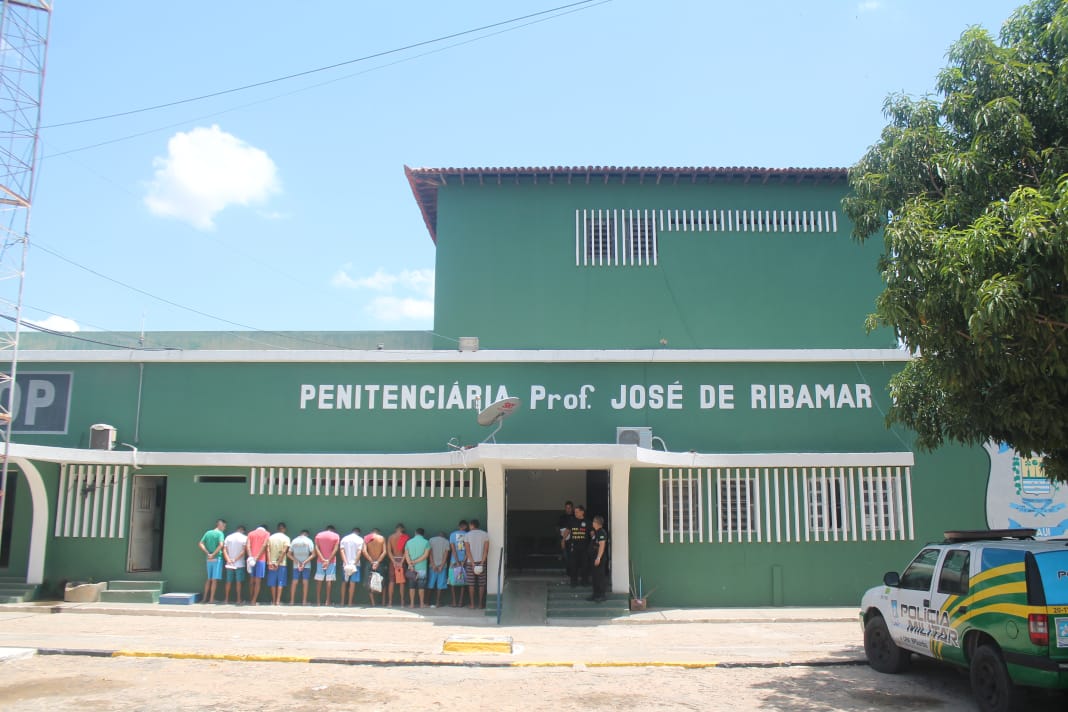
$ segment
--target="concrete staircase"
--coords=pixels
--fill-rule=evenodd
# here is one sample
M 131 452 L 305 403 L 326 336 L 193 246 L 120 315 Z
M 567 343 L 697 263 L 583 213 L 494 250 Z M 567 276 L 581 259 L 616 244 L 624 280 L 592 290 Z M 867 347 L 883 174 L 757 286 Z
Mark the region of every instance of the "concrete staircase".
M 25 577 L 11 576 L 0 576 L 0 603 L 23 603 L 33 600 L 38 590 L 39 586 L 35 584 L 26 584 Z
M 610 593 L 603 604 L 586 600 L 592 595 L 592 589 L 588 587 L 573 588 L 567 583 L 556 583 L 548 585 L 546 618 L 551 622 L 555 619 L 561 620 L 588 619 L 606 619 L 629 615 L 629 599 L 627 593 Z
M 158 603 L 166 582 L 162 581 L 134 580 L 116 580 L 109 581 L 107 590 L 100 593 L 100 601 L 114 603 Z

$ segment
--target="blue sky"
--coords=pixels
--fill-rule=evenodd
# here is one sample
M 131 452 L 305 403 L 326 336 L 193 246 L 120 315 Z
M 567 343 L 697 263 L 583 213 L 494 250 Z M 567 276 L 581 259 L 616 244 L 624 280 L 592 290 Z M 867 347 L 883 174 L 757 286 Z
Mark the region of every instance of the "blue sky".
M 848 166 L 857 161 L 885 124 L 880 108 L 887 92 L 927 93 L 950 45 L 968 25 L 980 24 L 995 32 L 1019 2 L 964 0 L 876 0 L 730 3 L 707 0 L 615 0 L 471 42 L 482 33 L 243 92 L 119 118 L 45 129 L 31 240 L 85 267 L 196 311 L 262 330 L 431 329 L 434 249 L 403 174 L 403 166 L 658 165 Z M 562 5 L 567 0 L 334 2 L 92 2 L 57 0 L 53 21 L 42 120 L 46 126 L 178 100 L 344 61 Z M 111 331 L 148 330 L 228 330 L 234 325 L 167 304 L 91 274 L 40 249 L 30 251 L 24 317 L 65 329 Z M 138 137 L 61 155 L 70 150 L 133 135 Z

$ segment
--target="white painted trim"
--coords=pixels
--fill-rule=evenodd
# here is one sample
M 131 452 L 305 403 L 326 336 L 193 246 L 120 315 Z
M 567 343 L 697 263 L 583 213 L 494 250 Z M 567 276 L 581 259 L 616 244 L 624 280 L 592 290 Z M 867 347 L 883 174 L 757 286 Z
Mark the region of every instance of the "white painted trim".
M 612 464 L 609 474 L 609 492 L 610 536 L 609 553 L 613 562 L 611 570 L 611 592 L 618 593 L 628 592 L 630 587 L 629 524 L 629 498 L 631 467 L 626 464 Z
M 632 467 L 716 467 L 747 468 L 752 467 L 913 466 L 915 458 L 912 452 L 826 453 L 719 453 L 667 452 L 642 448 L 632 445 L 555 443 L 549 444 L 483 444 L 467 450 L 436 453 L 281 453 L 113 451 L 45 446 L 11 443 L 11 456 L 31 460 L 75 464 L 128 465 L 136 468 L 153 466 L 286 467 L 351 467 L 403 468 L 434 467 L 467 469 L 487 464 L 504 462 L 510 467 L 523 466 L 535 469 L 597 469 L 616 464 L 626 464 Z
M 443 350 L 200 350 L 135 351 L 128 350 L 23 350 L 19 354 L 20 363 L 318 363 L 648 363 L 895 363 L 909 361 L 912 355 L 900 349 L 693 349 L 545 350 L 483 350 L 471 352 Z M 0 352 L 0 363 L 10 358 L 10 352 Z
M 40 472 L 30 460 L 13 454 L 10 458 L 11 463 L 17 466 L 23 474 L 29 486 L 32 504 L 32 513 L 26 583 L 31 584 L 39 584 L 43 582 L 43 577 L 47 539 L 47 527 L 49 515 L 49 505 L 46 489 Z

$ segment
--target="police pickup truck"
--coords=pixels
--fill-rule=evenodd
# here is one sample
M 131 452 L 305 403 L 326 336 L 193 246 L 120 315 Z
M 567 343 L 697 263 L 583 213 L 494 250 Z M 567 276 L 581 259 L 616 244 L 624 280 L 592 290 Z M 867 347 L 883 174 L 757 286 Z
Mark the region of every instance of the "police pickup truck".
M 863 596 L 860 613 L 866 655 L 871 668 L 884 673 L 902 672 L 914 653 L 968 668 L 972 687 L 980 708 L 986 712 L 1003 712 L 1015 706 L 1019 686 L 1068 689 L 1068 540 L 1034 541 L 1035 529 L 1002 530 L 946 532 L 944 542 L 925 545 L 902 573 L 887 572 L 883 585 L 868 590 Z

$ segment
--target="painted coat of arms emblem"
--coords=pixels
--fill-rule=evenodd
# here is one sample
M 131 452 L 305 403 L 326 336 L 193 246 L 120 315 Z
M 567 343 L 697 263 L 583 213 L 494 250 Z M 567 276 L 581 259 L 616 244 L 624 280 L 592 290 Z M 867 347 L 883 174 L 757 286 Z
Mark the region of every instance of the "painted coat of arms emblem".
M 1025 457 L 1003 444 L 988 443 L 984 446 L 990 458 L 990 471 L 988 480 L 986 506 L 988 527 L 996 529 L 1005 528 L 1035 528 L 1039 537 L 1052 537 L 1063 536 L 1068 533 L 1068 487 L 1048 479 L 1045 475 L 1041 457 Z

